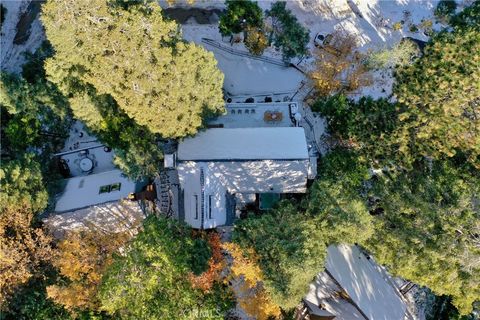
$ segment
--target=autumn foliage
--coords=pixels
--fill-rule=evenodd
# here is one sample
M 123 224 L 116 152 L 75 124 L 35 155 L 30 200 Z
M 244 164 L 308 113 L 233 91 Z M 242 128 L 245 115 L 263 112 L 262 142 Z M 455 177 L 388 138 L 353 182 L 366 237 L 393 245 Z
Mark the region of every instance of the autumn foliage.
M 6 301 L 10 296 L 20 285 L 24 284 L 32 277 L 41 274 L 41 264 L 51 261 L 54 256 L 54 252 L 51 246 L 52 238 L 40 228 L 31 227 L 34 215 L 30 207 L 21 205 L 12 205 L 4 208 L 0 213 L 0 309 L 4 309 L 4 305 Z
M 262 272 L 257 262 L 257 258 L 253 249 L 243 251 L 236 243 L 223 243 L 222 248 L 228 252 L 232 259 L 230 267 L 230 274 L 227 280 L 232 282 L 235 288 L 238 283 L 238 290 L 235 290 L 237 296 L 237 300 L 241 308 L 248 314 L 258 320 L 263 320 L 280 317 L 281 312 L 280 307 L 272 302 L 268 294 L 265 290 L 262 283 Z
M 363 62 L 363 57 L 357 50 L 357 40 L 355 36 L 342 32 L 336 31 L 331 36 L 331 40 L 324 44 L 314 51 L 315 62 L 314 69 L 309 75 L 317 92 L 324 97 L 341 91 L 354 91 L 361 87 L 371 83 L 371 79 L 367 74 L 367 70 Z
M 89 230 L 71 232 L 58 244 L 59 256 L 53 263 L 59 270 L 61 275 L 67 279 L 66 283 L 54 285 L 47 287 L 47 292 L 49 297 L 69 310 L 80 309 L 96 309 L 99 303 L 96 297 L 99 284 L 106 267 L 110 265 L 112 261 L 112 254 L 125 244 L 130 237 L 127 233 L 104 233 L 99 230 Z
M 205 292 L 210 292 L 215 282 L 220 280 L 220 271 L 224 268 L 225 264 L 221 246 L 220 237 L 218 233 L 214 232 L 209 234 L 208 235 L 208 244 L 211 250 L 212 255 L 208 263 L 208 269 L 204 272 L 198 276 L 192 273 L 189 273 L 189 279 L 191 283 L 193 288 L 198 288 Z

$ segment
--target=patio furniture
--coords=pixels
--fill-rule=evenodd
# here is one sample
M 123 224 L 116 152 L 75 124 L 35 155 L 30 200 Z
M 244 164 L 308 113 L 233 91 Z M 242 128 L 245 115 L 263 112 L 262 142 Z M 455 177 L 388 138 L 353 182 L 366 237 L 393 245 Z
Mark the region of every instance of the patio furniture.
M 273 111 L 265 111 L 264 116 L 264 121 L 269 122 L 281 122 L 283 119 L 283 115 L 281 112 Z

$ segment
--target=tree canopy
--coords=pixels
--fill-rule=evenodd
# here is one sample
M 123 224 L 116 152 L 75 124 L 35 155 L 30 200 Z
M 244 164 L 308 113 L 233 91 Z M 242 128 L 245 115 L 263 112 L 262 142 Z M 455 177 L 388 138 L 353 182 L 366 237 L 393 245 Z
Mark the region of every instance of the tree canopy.
M 128 232 L 111 233 L 96 229 L 90 229 L 82 231 L 75 230 L 68 233 L 65 238 L 60 241 L 57 246 L 58 250 L 56 259 L 53 261 L 53 265 L 58 269 L 60 274 L 63 278 L 56 284 L 47 287 L 47 291 L 48 297 L 59 304 L 63 305 L 66 309 L 74 312 L 80 310 L 98 310 L 99 304 L 97 293 L 104 271 L 112 261 L 112 255 L 118 251 L 131 237 Z
M 1 208 L 0 217 L 0 312 L 5 311 L 8 307 L 7 303 L 9 299 L 20 286 L 26 284 L 32 277 L 37 276 L 42 273 L 42 264 L 50 262 L 54 256 L 54 252 L 51 244 L 52 240 L 49 235 L 40 228 L 32 227 L 34 219 L 34 213 L 27 203 L 17 202 L 6 207 Z
M 471 163 L 480 168 L 480 85 L 480 32 L 473 27 L 465 26 L 456 28 L 451 32 L 442 32 L 433 38 L 425 50 L 424 54 L 417 62 L 398 71 L 394 88 L 394 92 L 400 103 L 399 118 L 401 124 L 396 135 L 396 139 L 399 144 L 399 151 L 404 157 L 417 159 L 426 156 L 436 158 L 451 157 L 459 153 L 464 153 Z
M 374 228 L 366 206 L 361 197 L 357 194 L 366 175 L 367 171 L 365 166 L 355 162 L 355 155 L 339 150 L 328 155 L 321 166 L 320 178 L 310 189 L 309 194 L 302 204 L 286 200 L 280 202 L 277 208 L 258 217 L 251 217 L 236 224 L 232 240 L 237 243 L 245 250 L 253 250 L 263 273 L 265 289 L 275 303 L 287 310 L 295 307 L 306 293 L 308 289 L 308 285 L 323 268 L 326 256 L 326 247 L 333 243 L 354 243 L 363 241 L 371 236 Z M 346 173 L 341 176 L 337 174 L 342 170 Z
M 35 213 L 43 210 L 47 207 L 48 199 L 48 194 L 44 184 L 40 164 L 34 160 L 33 154 L 25 154 L 22 158 L 2 163 L 2 168 L 0 168 L 0 182 L 2 190 L 0 197 L 0 211 L 26 205 Z
M 247 30 L 247 28 L 258 29 L 258 28 L 263 29 L 263 12 L 256 2 L 248 0 L 226 0 L 226 6 L 227 6 L 225 14 L 220 17 L 219 26 L 219 31 L 223 36 L 227 36 Z
M 64 94 L 68 96 L 75 115 L 89 124 L 98 127 L 103 125 L 101 113 L 91 101 L 92 97 L 106 95 L 110 96 L 122 111 L 140 125 L 146 127 L 150 132 L 159 134 L 165 138 L 177 138 L 194 134 L 202 126 L 204 117 L 223 111 L 222 87 L 223 75 L 218 69 L 213 54 L 196 45 L 182 41 L 176 24 L 163 18 L 160 6 L 155 2 L 140 2 L 124 6 L 104 0 L 88 1 L 62 0 L 64 1 L 48 1 L 42 8 L 42 21 L 46 30 L 47 37 L 54 47 L 55 55 L 46 61 L 46 68 L 49 79 L 58 85 Z
M 68 128 L 69 122 L 68 102 L 52 83 L 40 78 L 33 79 L 33 82 L 29 82 L 22 77 L 17 75 L 2 72 L 0 75 L 0 106 L 2 109 L 2 128 L 4 136 L 2 138 L 2 144 L 3 158 L 7 155 L 11 158 L 26 151 L 30 148 L 35 147 L 41 148 L 42 152 L 51 151 L 63 142 Z
M 271 18 L 272 30 L 271 35 L 271 39 L 276 48 L 281 48 L 284 60 L 289 60 L 297 56 L 302 56 L 307 54 L 308 52 L 307 46 L 309 41 L 309 30 L 300 24 L 290 10 L 286 9 L 286 1 L 278 1 L 271 4 L 271 9 L 266 11 L 266 16 Z
M 452 18 L 452 29 L 443 31 L 432 38 L 423 55 L 412 64 L 397 67 L 394 92 L 399 101 L 394 103 L 385 99 L 362 98 L 355 102 L 341 95 L 319 99 L 311 108 L 326 117 L 327 129 L 332 136 L 333 146 L 340 145 L 358 153 L 362 162 L 371 169 L 368 175 L 353 175 L 363 181 L 360 185 L 350 178 L 349 167 L 338 167 L 333 171 L 341 183 L 346 181 L 341 192 L 336 192 L 337 184 L 329 185 L 322 168 L 319 174 L 319 181 L 313 185 L 308 205 L 339 219 L 334 224 L 340 226 L 354 217 L 357 222 L 346 228 L 351 235 L 356 228 L 362 237 L 356 236 L 356 241 L 367 249 L 394 274 L 430 288 L 436 295 L 449 295 L 461 314 L 472 312 L 472 304 L 480 299 L 479 287 L 480 255 L 478 240 L 478 225 L 480 214 L 478 206 L 480 126 L 478 112 L 480 94 L 479 87 L 479 34 L 478 21 L 480 5 L 475 4 Z M 341 156 L 342 162 L 348 162 L 354 168 L 355 159 Z M 324 206 L 332 193 L 336 203 L 332 206 Z M 322 162 L 321 167 L 331 166 L 332 161 Z M 323 185 L 322 192 L 316 190 Z M 352 211 L 354 215 L 344 215 Z
M 318 112 L 324 116 L 327 122 L 327 130 L 335 139 L 333 146 L 338 145 L 355 149 L 358 155 L 382 164 L 389 164 L 396 160 L 395 151 L 396 145 L 392 140 L 392 135 L 394 131 L 398 126 L 398 118 L 396 104 L 391 103 L 386 99 L 381 99 L 375 100 L 370 97 L 362 97 L 356 102 L 348 98 L 342 94 L 331 96 L 318 99 L 312 106 L 312 110 Z
M 471 313 L 473 301 L 480 300 L 480 248 L 478 240 L 478 234 L 480 226 L 480 212 L 477 203 L 480 192 L 480 178 L 477 174 L 473 176 L 464 170 L 455 168 L 450 163 L 434 163 L 430 170 L 427 166 L 408 173 L 391 173 L 379 176 L 370 193 L 370 197 L 376 200 L 370 209 L 378 214 L 374 218 L 375 234 L 363 244 L 374 254 L 377 261 L 388 266 L 391 272 L 419 284 L 427 286 L 439 295 L 449 295 L 453 297 L 453 302 L 462 314 Z
M 231 306 L 229 295 L 220 285 L 210 293 L 205 293 L 198 289 L 193 289 L 187 275 L 192 271 L 191 260 L 195 248 L 190 229 L 176 221 L 166 218 L 158 218 L 151 216 L 144 222 L 144 228 L 128 246 L 125 250 L 125 254 L 116 256 L 103 278 L 99 294 L 102 309 L 111 314 L 119 315 L 124 318 L 158 319 L 165 317 L 183 319 L 195 319 L 207 314 L 213 319 L 223 319 L 223 315 Z
M 294 308 L 304 295 L 308 285 L 322 268 L 326 254 L 326 249 L 314 223 L 298 210 L 296 206 L 289 202 L 282 202 L 278 208 L 269 213 L 264 214 L 258 217 L 252 217 L 240 222 L 235 226 L 233 240 L 239 244 L 244 250 L 253 249 L 258 258 L 258 263 L 263 271 L 265 288 L 274 302 L 283 308 Z

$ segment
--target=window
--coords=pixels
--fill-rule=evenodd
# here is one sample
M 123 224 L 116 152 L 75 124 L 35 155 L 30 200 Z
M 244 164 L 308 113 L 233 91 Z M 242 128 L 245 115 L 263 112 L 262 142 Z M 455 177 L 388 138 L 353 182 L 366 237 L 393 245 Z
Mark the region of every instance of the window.
M 121 183 L 114 183 L 116 184 L 112 184 L 110 190 L 111 192 L 116 191 L 120 191 L 121 187 Z
M 108 193 L 110 192 L 110 185 L 104 185 L 106 186 L 101 186 L 99 190 L 99 194 Z
M 208 208 L 209 212 L 208 210 L 209 219 L 212 219 L 212 195 L 209 195 L 208 200 L 208 204 L 209 210 Z
M 121 183 L 113 183 L 115 184 L 101 186 L 99 189 L 99 194 L 108 193 L 116 191 L 120 191 L 121 187 Z
M 195 219 L 198 220 L 198 195 L 194 195 L 193 197 L 194 199 L 193 204 L 195 207 Z

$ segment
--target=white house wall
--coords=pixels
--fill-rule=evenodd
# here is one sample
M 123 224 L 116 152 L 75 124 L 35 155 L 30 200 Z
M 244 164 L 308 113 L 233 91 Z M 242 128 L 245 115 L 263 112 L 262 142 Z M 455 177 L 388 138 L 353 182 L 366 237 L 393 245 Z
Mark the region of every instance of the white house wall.
M 118 170 L 113 170 L 100 173 L 76 177 L 68 179 L 63 193 L 56 202 L 55 211 L 60 212 L 69 211 L 94 205 L 122 199 L 127 197 L 136 190 L 136 183 L 123 175 L 122 171 Z M 121 183 L 121 187 L 120 190 L 99 194 L 99 189 L 101 186 L 114 184 L 115 183 Z
M 306 192 L 306 188 L 308 165 L 308 160 L 281 161 L 269 160 L 262 161 L 234 161 L 200 162 L 191 161 L 181 162 L 177 165 L 180 184 L 184 194 L 184 200 L 185 221 L 195 228 L 201 228 L 201 198 L 202 192 L 200 174 L 202 168 L 204 173 L 204 228 L 212 228 L 226 224 L 226 204 L 225 193 L 302 193 Z M 209 211 L 208 198 L 211 194 L 212 198 L 212 219 L 209 218 Z

